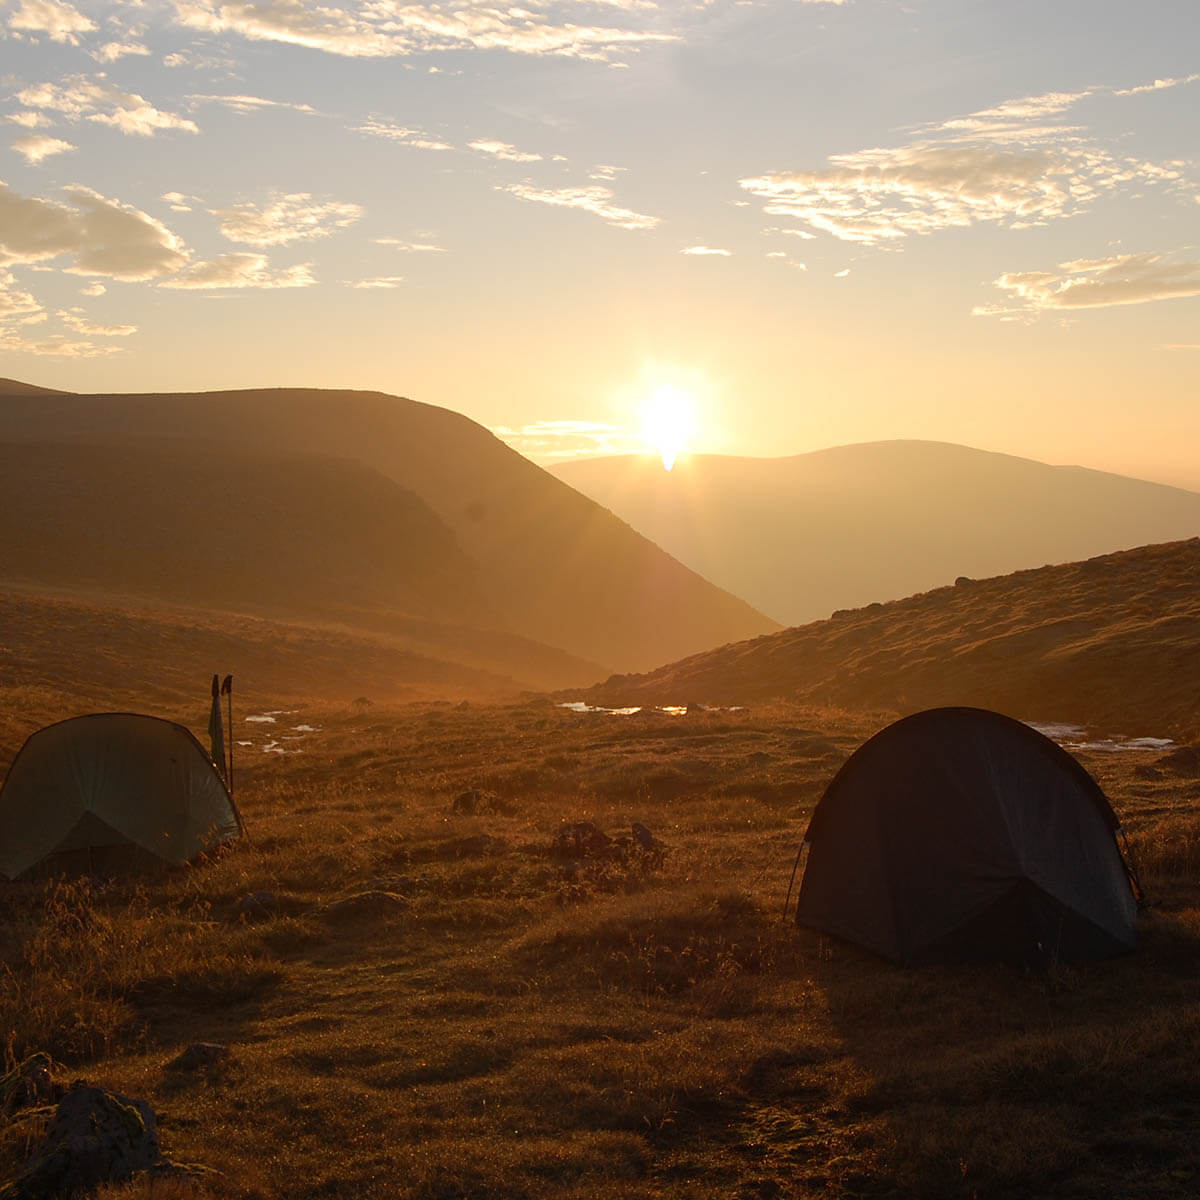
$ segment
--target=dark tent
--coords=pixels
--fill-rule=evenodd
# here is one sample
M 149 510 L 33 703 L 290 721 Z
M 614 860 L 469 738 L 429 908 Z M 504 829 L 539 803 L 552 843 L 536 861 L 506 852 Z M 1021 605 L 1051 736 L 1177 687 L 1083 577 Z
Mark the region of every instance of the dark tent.
M 797 923 L 844 938 L 901 963 L 968 961 L 1044 966 L 1110 956 L 1135 949 L 1137 904 L 1131 879 L 1116 840 L 1119 822 L 1098 784 L 1070 754 L 1039 732 L 1012 718 L 974 708 L 940 708 L 905 717 L 872 737 L 847 760 L 818 803 L 805 836 L 809 853 L 798 902 Z
M 241 820 L 232 798 L 211 759 L 189 729 L 170 721 L 140 714 L 105 713 L 81 716 L 47 726 L 32 735 L 15 758 L 0 793 L 0 873 L 12 880 L 53 856 L 118 847 L 176 865 L 241 834 Z

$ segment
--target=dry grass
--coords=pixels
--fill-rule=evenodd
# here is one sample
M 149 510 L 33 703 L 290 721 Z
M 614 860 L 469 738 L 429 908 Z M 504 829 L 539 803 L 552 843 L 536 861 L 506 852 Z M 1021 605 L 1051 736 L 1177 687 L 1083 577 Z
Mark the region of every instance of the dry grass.
M 1200 1190 L 1197 986 L 1200 982 L 1200 819 L 1194 815 L 1197 780 L 1157 768 L 1150 753 L 1090 758 L 1131 829 L 1153 906 L 1144 916 L 1145 949 L 1130 958 L 1039 976 L 999 970 L 903 970 L 797 930 L 780 919 L 789 870 L 809 810 L 842 758 L 879 722 L 841 712 L 782 709 L 686 716 L 582 717 L 536 701 L 508 708 L 438 705 L 300 712 L 295 719 L 323 727 L 286 758 L 247 751 L 239 798 L 250 833 L 243 845 L 192 868 L 134 880 L 24 882 L 2 890 L 0 1012 L 10 1057 L 45 1048 L 64 1063 L 63 1071 L 152 1102 L 166 1153 L 220 1172 L 199 1180 L 144 1181 L 103 1193 L 106 1200 L 537 1197 L 1150 1197 L 1181 1200 Z M 662 858 L 634 853 L 576 867 L 549 852 L 561 820 L 589 820 L 617 836 L 640 820 L 666 845 Z M 38 1137 L 37 1113 L 2 1129 L 0 1163 L 9 1171 Z M 191 1073 L 170 1064 L 195 1040 L 229 1043 L 232 1059 Z M 397 898 L 385 908 L 344 917 L 330 904 L 372 890 Z M 240 897 L 270 891 L 278 906 L 261 920 L 238 915 Z M 453 811 L 456 796 L 478 791 L 474 814 Z

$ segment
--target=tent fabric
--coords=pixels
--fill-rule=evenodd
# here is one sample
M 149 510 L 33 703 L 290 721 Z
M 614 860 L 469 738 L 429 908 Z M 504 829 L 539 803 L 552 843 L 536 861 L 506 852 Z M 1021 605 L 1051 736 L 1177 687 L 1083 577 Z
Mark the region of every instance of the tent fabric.
M 940 961 L 1002 961 L 1041 966 L 1104 957 L 1135 949 L 1137 904 L 1115 834 L 1120 824 L 1098 784 L 1071 755 L 1033 728 L 1001 714 L 973 708 L 941 708 L 906 717 L 875 735 L 847 760 L 818 803 L 805 836 L 809 851 L 797 908 L 797 923 L 839 936 L 901 963 Z
M 160 718 L 130 713 L 103 713 L 77 717 L 46 727 L 32 735 L 15 758 L 0 793 L 0 874 L 14 880 L 52 854 L 90 847 L 131 845 L 176 865 L 241 834 L 241 818 L 225 785 L 199 741 L 183 726 Z

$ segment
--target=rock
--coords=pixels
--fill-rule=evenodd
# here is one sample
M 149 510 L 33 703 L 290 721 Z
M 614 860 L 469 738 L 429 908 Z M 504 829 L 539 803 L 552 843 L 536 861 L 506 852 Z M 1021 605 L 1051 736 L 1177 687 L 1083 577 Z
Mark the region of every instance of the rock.
M 241 897 L 237 903 L 235 913 L 238 917 L 246 919 L 264 919 L 275 915 L 279 910 L 279 898 L 273 893 L 264 891 L 246 894 Z
M 153 1111 L 145 1101 L 134 1100 L 78 1082 L 64 1094 L 38 1152 L 23 1172 L 0 1192 L 2 1200 L 53 1200 L 89 1192 L 104 1184 L 122 1182 L 141 1172 L 168 1173 L 174 1168 L 161 1154 Z
M 613 844 L 612 839 L 591 822 L 575 822 L 563 824 L 555 835 L 551 848 L 552 854 L 560 857 L 573 858 L 597 858 L 607 856 L 610 852 Z
M 408 907 L 404 898 L 391 892 L 379 890 L 371 890 L 359 893 L 331 903 L 322 910 L 326 918 L 335 921 L 346 921 L 372 917 L 397 917 Z
M 645 825 L 635 821 L 632 825 L 632 833 L 634 844 L 646 851 L 655 851 L 661 849 L 661 844 L 654 837 L 650 830 Z
M 485 801 L 485 793 L 478 789 L 470 789 L 461 793 L 454 798 L 451 811 L 465 815 L 474 815 L 483 805 Z
M 1189 776 L 1200 776 L 1200 746 L 1181 746 L 1158 759 L 1155 765 L 1176 775 Z
M 213 1066 L 227 1061 L 232 1057 L 228 1045 L 204 1042 L 189 1044 L 168 1066 L 182 1070 L 193 1070 Z

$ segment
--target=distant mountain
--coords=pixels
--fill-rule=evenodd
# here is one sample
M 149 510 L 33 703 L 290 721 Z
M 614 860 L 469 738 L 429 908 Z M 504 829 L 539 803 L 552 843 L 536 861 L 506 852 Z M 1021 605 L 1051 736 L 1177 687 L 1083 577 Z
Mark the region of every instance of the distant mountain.
M 443 647 L 459 646 L 457 662 L 494 671 L 496 662 L 477 656 L 484 632 L 507 637 L 501 659 L 523 646 L 539 669 L 510 671 L 521 681 L 560 686 L 586 671 L 647 668 L 672 658 L 777 628 L 776 624 L 701 578 L 597 505 L 516 454 L 486 430 L 455 412 L 379 393 L 283 389 L 191 394 L 85 395 L 50 393 L 8 381 L 0 391 L 0 581 L 106 591 L 377 630 L 438 628 Z
M 823 706 L 908 712 L 951 703 L 995 708 L 1023 719 L 1079 723 L 1133 736 L 1200 735 L 1200 538 L 981 580 L 970 580 L 887 604 L 879 604 L 686 659 L 644 675 L 614 677 L 587 694 L 594 702 L 620 704 L 671 703 L 747 704 L 782 699 Z
M 895 441 L 846 446 L 797 456 L 763 459 L 699 455 L 681 459 L 670 474 L 653 458 L 634 456 L 581 460 L 554 468 L 560 478 L 606 507 L 696 571 L 784 623 L 795 624 L 824 617 L 838 609 L 895 599 L 954 581 L 960 575 L 987 576 L 1200 534 L 1200 494 L 1078 467 L 1056 467 L 1021 458 L 937 442 Z

